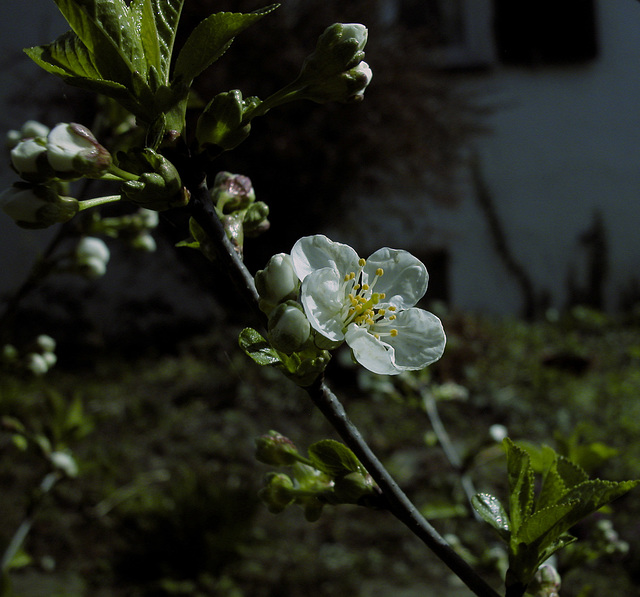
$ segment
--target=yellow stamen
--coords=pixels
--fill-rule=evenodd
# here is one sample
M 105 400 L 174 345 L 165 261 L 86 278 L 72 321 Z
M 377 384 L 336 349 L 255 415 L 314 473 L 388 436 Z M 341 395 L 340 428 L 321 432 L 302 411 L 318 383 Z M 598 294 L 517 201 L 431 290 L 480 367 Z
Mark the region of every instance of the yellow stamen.
M 376 271 L 376 276 L 381 276 L 385 273 L 384 272 L 382 268 L 378 268 Z
M 366 264 L 366 260 L 364 258 L 360 258 L 358 263 L 360 267 L 364 267 Z

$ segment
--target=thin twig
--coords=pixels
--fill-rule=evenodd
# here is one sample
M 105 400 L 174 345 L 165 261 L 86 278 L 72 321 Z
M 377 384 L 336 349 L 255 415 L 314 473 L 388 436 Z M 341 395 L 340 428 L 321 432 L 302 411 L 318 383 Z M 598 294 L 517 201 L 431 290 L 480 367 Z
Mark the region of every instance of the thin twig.
M 436 399 L 430 391 L 424 391 L 422 396 L 424 409 L 429 419 L 435 434 L 446 457 L 451 465 L 459 475 L 461 485 L 469 503 L 471 512 L 477 520 L 482 520 L 472 505 L 472 498 L 477 492 L 472 479 L 465 469 L 462 460 L 450 439 L 449 435 L 439 415 Z
M 402 522 L 440 558 L 478 597 L 500 597 L 498 593 L 479 576 L 451 547 L 436 531 L 411 502 L 372 451 L 358 430 L 348 417 L 341 403 L 323 380 L 319 379 L 311 386 L 306 389 L 312 400 L 347 445 L 356 455 L 382 491 L 391 513 Z M 217 256 L 235 284 L 255 312 L 261 313 L 257 306 L 258 294 L 256 290 L 253 277 L 247 269 L 235 248 L 227 237 L 222 224 L 216 214 L 206 184 L 203 182 L 191 191 L 190 213 L 215 245 Z M 260 319 L 264 322 L 264 316 L 260 313 Z
M 348 446 L 356 455 L 381 489 L 388 503 L 390 512 L 403 523 L 432 550 L 435 555 L 479 597 L 499 597 L 498 593 L 461 558 L 420 513 L 372 451 L 356 427 L 349 419 L 341 403 L 324 381 L 320 380 L 307 389 L 312 400 Z

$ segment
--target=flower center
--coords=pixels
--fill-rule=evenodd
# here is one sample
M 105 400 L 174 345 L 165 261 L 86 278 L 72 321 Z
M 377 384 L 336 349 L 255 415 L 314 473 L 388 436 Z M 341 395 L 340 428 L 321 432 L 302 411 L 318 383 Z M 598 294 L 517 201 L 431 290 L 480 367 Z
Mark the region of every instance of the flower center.
M 344 331 L 352 322 L 365 328 L 377 338 L 388 336 L 396 337 L 399 331 L 393 327 L 393 322 L 396 318 L 396 307 L 392 305 L 384 306 L 378 306 L 385 297 L 384 293 L 374 292 L 374 288 L 377 282 L 384 274 L 383 268 L 378 268 L 373 279 L 369 283 L 368 276 L 363 270 L 366 263 L 366 259 L 359 259 L 358 270 L 345 275 L 341 289 L 345 297 L 344 306 L 341 313 L 344 321 Z

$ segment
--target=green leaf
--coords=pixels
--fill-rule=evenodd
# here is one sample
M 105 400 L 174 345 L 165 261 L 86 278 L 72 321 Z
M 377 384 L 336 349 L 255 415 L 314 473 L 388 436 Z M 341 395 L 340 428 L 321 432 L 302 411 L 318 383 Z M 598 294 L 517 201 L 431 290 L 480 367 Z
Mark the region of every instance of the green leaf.
M 309 457 L 315 468 L 333 477 L 341 477 L 353 472 L 366 473 L 364 468 L 351 450 L 343 444 L 337 441 L 329 439 L 325 439 L 311 445 L 308 450 Z
M 46 71 L 62 78 L 70 84 L 87 90 L 105 95 L 114 99 L 131 111 L 135 111 L 136 102 L 135 98 L 123 84 L 104 79 L 98 71 L 93 61 L 93 57 L 78 37 L 71 31 L 61 36 L 51 44 L 26 48 L 25 53 L 37 64 Z
M 534 496 L 534 472 L 531 466 L 529 456 L 526 451 L 519 447 L 508 438 L 503 439 L 503 445 L 507 453 L 507 470 L 510 494 L 509 499 L 511 530 L 515 534 L 526 518 L 530 515 L 533 508 Z
M 529 545 L 539 540 L 559 523 L 570 511 L 576 507 L 577 502 L 569 502 L 561 504 L 556 504 L 537 511 L 527 518 L 523 523 L 514 539 L 518 543 L 522 543 Z M 555 540 L 560 533 L 558 531 L 551 539 L 551 541 Z M 544 540 L 540 542 L 541 547 L 545 545 L 549 542 Z
M 511 533 L 509 517 L 506 510 L 498 498 L 492 495 L 485 493 L 480 493 L 473 496 L 471 500 L 472 505 L 481 518 L 493 527 L 505 541 L 508 541 Z
M 175 38 L 184 0 L 133 0 L 129 7 L 137 29 L 140 33 L 140 39 L 146 60 L 146 65 L 150 74 L 154 68 L 158 75 L 158 84 L 169 85 L 169 71 Z M 152 78 L 149 73 L 148 82 L 152 84 Z M 153 91 L 157 89 L 156 85 L 151 85 Z
M 268 365 L 280 365 L 282 361 L 277 351 L 271 347 L 269 343 L 254 329 L 250 328 L 246 328 L 241 331 L 239 338 L 239 345 L 246 353 L 250 357 L 258 364 L 263 366 Z
M 277 8 L 280 4 L 274 4 L 250 13 L 236 13 L 224 12 L 212 14 L 198 25 L 191 33 L 178 55 L 173 75 L 173 80 L 188 85 L 201 73 L 223 55 L 238 34 Z
M 562 525 L 562 532 L 566 531 L 572 526 L 587 516 L 626 493 L 637 485 L 640 481 L 638 480 L 617 482 L 595 479 L 580 483 L 565 493 L 561 501 L 562 503 L 569 502 L 576 502 L 576 504 L 565 518 Z
M 96 67 L 102 78 L 120 83 L 130 88 L 133 72 L 143 73 L 147 71 L 142 43 L 135 28 L 135 22 L 129 9 L 123 0 L 54 0 L 59 9 L 73 30 L 94 58 Z

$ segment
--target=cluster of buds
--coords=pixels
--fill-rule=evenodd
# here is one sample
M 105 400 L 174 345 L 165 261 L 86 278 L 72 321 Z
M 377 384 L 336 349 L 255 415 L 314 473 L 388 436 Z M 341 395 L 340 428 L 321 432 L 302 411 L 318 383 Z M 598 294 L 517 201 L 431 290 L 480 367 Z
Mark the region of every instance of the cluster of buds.
M 300 454 L 292 441 L 274 430 L 256 439 L 256 458 L 261 462 L 274 466 L 289 467 L 289 473 L 268 472 L 265 478 L 265 485 L 259 492 L 259 496 L 271 513 L 280 513 L 293 503 L 303 508 L 307 521 L 317 521 L 325 505 L 352 504 L 367 505 L 367 500 L 378 493 L 370 476 L 362 469 L 355 471 L 336 471 L 332 474 L 320 464 Z
M 11 344 L 4 345 L 0 358 L 0 362 L 7 367 L 17 371 L 26 371 L 34 375 L 39 376 L 43 375 L 49 371 L 55 364 L 57 360 L 55 352 L 56 344 L 55 340 L 49 336 L 44 334 L 37 337 L 31 344 L 21 351 Z
M 328 351 L 333 346 L 327 346 L 324 338 L 312 328 L 302 306 L 298 301 L 300 282 L 293 268 L 292 257 L 288 254 L 280 253 L 271 257 L 264 269 L 257 272 L 255 276 L 255 282 L 259 297 L 259 307 L 268 317 L 268 331 L 267 338 L 271 346 L 278 352 L 291 357 L 284 372 L 301 386 L 310 385 L 326 367 L 331 357 Z
M 23 134 L 47 132 L 46 136 L 38 134 L 20 139 L 11 149 L 11 161 L 14 169 L 26 182 L 43 183 L 55 180 L 71 180 L 83 177 L 101 178 L 111 165 L 111 154 L 97 140 L 90 130 L 78 123 L 60 123 L 50 130 L 42 125 L 37 128 L 33 122 L 23 129 Z M 10 139 L 15 137 L 15 132 L 11 132 Z
M 85 236 L 78 243 L 73 253 L 72 262 L 70 269 L 78 273 L 88 279 L 93 280 L 101 277 L 105 274 L 110 257 L 110 252 L 105 242 L 97 237 Z
M 140 208 L 134 213 L 111 217 L 101 217 L 99 213 L 94 213 L 93 219 L 88 228 L 88 234 L 102 234 L 111 238 L 119 238 L 123 240 L 133 249 L 145 252 L 155 252 L 157 243 L 151 233 L 159 224 L 159 213 L 145 208 Z
M 364 25 L 336 23 L 325 30 L 318 40 L 315 51 L 305 60 L 296 83 L 303 88 L 301 95 L 308 99 L 321 103 L 333 101 L 359 101 L 363 99 L 363 95 L 372 78 L 372 70 L 364 60 L 364 48 L 367 42 L 368 30 Z
M 179 174 L 172 162 L 162 155 L 150 148 L 146 148 L 133 156 L 129 156 L 125 163 L 131 172 L 139 172 L 133 179 L 126 181 L 121 188 L 122 196 L 140 207 L 156 211 L 163 211 L 171 208 L 186 206 L 189 200 L 189 193 L 183 185 Z
M 223 171 L 218 173 L 210 190 L 213 202 L 218 216 L 222 222 L 228 237 L 241 254 L 245 236 L 254 237 L 267 230 L 270 225 L 268 220 L 269 208 L 263 201 L 256 201 L 256 196 L 251 181 L 248 177 Z
M 111 155 L 85 126 L 74 123 L 61 123 L 51 129 L 35 121 L 27 121 L 20 131 L 10 131 L 7 136 L 7 144 L 10 149 L 12 167 L 24 181 L 15 183 L 0 195 L 0 206 L 19 226 L 32 229 L 43 228 L 70 220 L 81 210 L 79 201 L 69 196 L 66 182 L 83 177 L 100 178 L 112 167 Z

